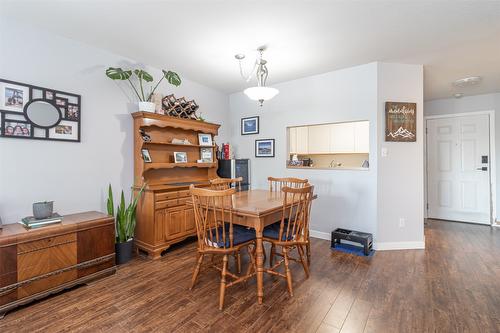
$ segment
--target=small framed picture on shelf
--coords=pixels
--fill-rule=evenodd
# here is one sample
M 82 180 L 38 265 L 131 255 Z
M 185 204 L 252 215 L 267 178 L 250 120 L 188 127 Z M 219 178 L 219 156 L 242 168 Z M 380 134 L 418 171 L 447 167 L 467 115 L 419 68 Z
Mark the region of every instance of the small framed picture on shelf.
M 241 121 L 241 135 L 245 135 L 258 134 L 259 132 L 259 117 L 257 116 L 253 117 L 242 118 Z
M 211 146 L 213 145 L 212 141 L 212 137 L 211 134 L 206 134 L 200 133 L 198 134 L 199 140 L 199 145 L 202 146 Z
M 177 163 L 187 163 L 188 161 L 187 157 L 187 153 L 185 152 L 174 152 L 174 162 Z
M 274 139 L 263 139 L 259 140 L 255 140 L 255 157 L 274 157 L 275 155 L 274 151 L 275 141 Z
M 150 154 L 148 149 L 141 149 L 141 151 L 144 162 L 149 163 L 153 162 L 152 161 Z
M 200 154 L 202 162 L 203 163 L 213 163 L 213 149 L 211 148 L 200 148 Z

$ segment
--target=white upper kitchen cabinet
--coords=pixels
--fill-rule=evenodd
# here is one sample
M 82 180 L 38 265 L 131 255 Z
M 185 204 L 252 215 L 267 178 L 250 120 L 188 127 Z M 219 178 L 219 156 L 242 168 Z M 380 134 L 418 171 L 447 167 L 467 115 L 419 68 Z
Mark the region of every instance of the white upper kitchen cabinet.
M 362 121 L 354 123 L 355 143 L 355 152 L 358 153 L 369 153 L 369 121 Z
M 289 153 L 292 154 L 296 154 L 298 153 L 297 148 L 297 129 L 296 127 L 293 127 L 289 128 L 289 135 L 288 139 L 289 145 Z
M 339 123 L 335 124 L 330 124 L 330 153 L 350 153 L 355 152 L 355 123 Z
M 310 151 L 308 149 L 309 135 L 308 128 L 307 126 L 303 126 L 301 127 L 297 127 L 296 138 L 297 142 L 296 140 L 297 153 L 300 154 L 306 154 Z
M 303 155 L 308 153 L 308 126 L 304 126 L 300 127 L 289 127 L 289 150 L 290 154 L 299 154 Z
M 330 153 L 330 130 L 331 124 L 321 125 L 310 126 L 308 129 L 308 154 L 313 154 Z
M 288 133 L 289 150 L 290 154 L 306 155 L 309 154 L 340 154 L 363 153 L 369 153 L 369 121 L 350 122 L 296 127 L 290 127 Z

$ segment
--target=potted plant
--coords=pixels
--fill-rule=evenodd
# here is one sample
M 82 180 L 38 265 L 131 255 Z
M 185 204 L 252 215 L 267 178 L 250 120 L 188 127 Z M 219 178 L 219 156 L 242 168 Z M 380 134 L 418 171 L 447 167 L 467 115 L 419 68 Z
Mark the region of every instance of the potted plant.
M 150 83 L 155 79 L 147 72 L 141 69 L 129 70 L 124 70 L 120 68 L 109 67 L 106 71 L 106 76 L 113 80 L 126 80 L 128 81 L 139 100 L 138 105 L 140 111 L 155 112 L 155 104 L 151 102 L 154 93 L 164 78 L 171 84 L 178 87 L 181 83 L 181 79 L 177 73 L 170 71 L 162 70 L 163 74 L 162 78 L 157 83 L 154 87 L 150 88 L 150 92 L 147 94 L 144 93 L 144 82 Z M 139 91 L 131 80 L 132 75 L 136 76 L 139 82 Z
M 116 231 L 116 241 L 115 245 L 116 261 L 118 265 L 126 263 L 132 258 L 133 240 L 136 223 L 136 208 L 140 197 L 146 185 L 144 185 L 140 190 L 135 197 L 131 193 L 131 198 L 130 203 L 126 207 L 123 190 L 122 189 L 120 203 L 117 208 L 115 221 Z M 110 184 L 108 188 L 107 210 L 109 215 L 115 216 L 112 188 Z

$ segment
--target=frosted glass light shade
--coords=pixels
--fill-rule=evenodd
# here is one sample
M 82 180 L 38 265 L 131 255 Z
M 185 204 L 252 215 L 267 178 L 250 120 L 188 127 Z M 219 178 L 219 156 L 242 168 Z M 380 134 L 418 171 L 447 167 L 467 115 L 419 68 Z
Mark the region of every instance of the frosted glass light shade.
M 251 87 L 244 90 L 244 94 L 248 96 L 251 100 L 261 101 L 262 100 L 269 100 L 276 96 L 279 92 L 279 90 L 274 88 L 268 87 L 257 86 L 255 87 Z

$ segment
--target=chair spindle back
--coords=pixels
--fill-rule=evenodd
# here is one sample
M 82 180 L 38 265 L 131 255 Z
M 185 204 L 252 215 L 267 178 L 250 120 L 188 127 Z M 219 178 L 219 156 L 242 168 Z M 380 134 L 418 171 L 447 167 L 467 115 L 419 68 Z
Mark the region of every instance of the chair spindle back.
M 281 192 L 284 187 L 297 188 L 301 188 L 305 186 L 308 182 L 308 180 L 306 179 L 295 178 L 291 177 L 283 178 L 268 177 L 269 187 L 270 192 Z
M 208 248 L 206 247 L 225 249 L 233 247 L 233 220 L 232 215 L 233 206 L 232 195 L 237 191 L 234 188 L 222 190 L 216 190 L 196 188 L 191 184 L 190 191 L 194 208 L 195 221 L 197 230 L 198 242 L 199 251 Z
M 311 206 L 313 195 L 314 187 L 308 184 L 303 187 L 299 188 L 283 187 L 282 190 L 284 196 L 283 201 L 282 219 L 281 220 L 278 240 L 284 242 L 301 242 L 306 243 L 309 238 L 309 222 Z
M 210 180 L 211 188 L 211 189 L 216 190 L 223 190 L 228 189 L 232 187 L 237 188 L 238 191 L 241 191 L 241 183 L 243 180 L 242 176 L 237 178 L 218 178 Z

